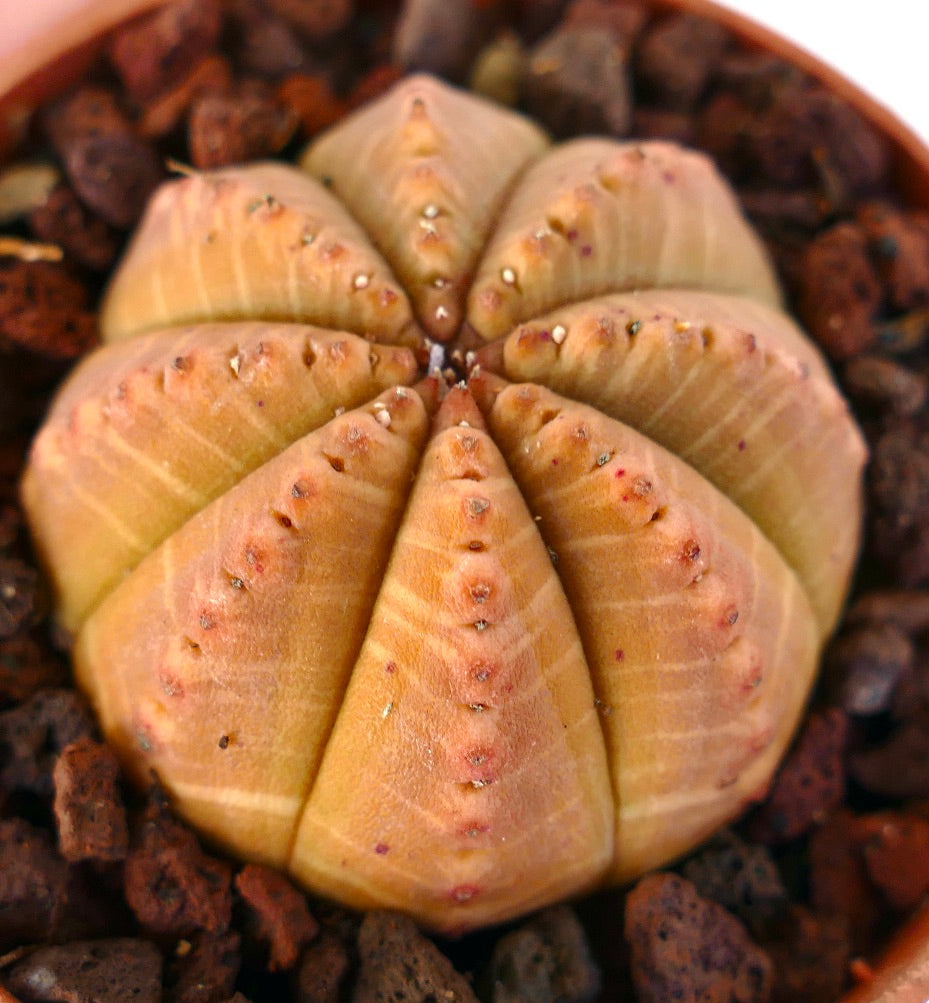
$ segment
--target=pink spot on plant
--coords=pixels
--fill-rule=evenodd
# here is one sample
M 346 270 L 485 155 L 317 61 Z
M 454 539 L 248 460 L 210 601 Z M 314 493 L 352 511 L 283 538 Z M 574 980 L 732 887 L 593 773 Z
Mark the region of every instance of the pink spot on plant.
M 450 896 L 454 902 L 465 903 L 471 900 L 479 894 L 480 890 L 477 886 L 471 885 L 459 885 L 451 888 Z

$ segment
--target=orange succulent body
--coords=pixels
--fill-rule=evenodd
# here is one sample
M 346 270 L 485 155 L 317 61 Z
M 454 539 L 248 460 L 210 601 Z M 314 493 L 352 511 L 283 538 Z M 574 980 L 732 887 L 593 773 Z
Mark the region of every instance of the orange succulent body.
M 65 627 L 73 632 L 75 668 L 109 738 L 140 783 L 155 773 L 179 812 L 229 851 L 284 868 L 308 887 L 355 906 L 401 908 L 432 928 L 457 933 L 611 882 L 624 881 L 683 853 L 762 795 L 803 711 L 823 641 L 835 624 L 857 551 L 863 442 L 819 355 L 783 312 L 771 266 L 729 189 L 704 158 L 669 144 L 580 140 L 554 148 L 529 121 L 427 78 L 414 76 L 316 141 L 299 168 L 267 163 L 171 181 L 156 197 L 109 290 L 102 316 L 106 342 L 68 380 L 35 444 L 22 492 Z M 426 357 L 458 366 L 460 385 L 422 367 Z

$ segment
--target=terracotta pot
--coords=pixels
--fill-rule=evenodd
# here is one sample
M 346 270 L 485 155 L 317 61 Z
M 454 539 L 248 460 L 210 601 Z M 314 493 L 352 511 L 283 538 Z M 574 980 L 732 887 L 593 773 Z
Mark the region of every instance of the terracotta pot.
M 100 37 L 118 22 L 157 6 L 167 0 L 30 0 L 27 17 L 16 5 L 7 4 L 0 8 L 0 163 L 21 135 L 31 108 L 68 87 L 98 51 Z M 894 180 L 905 199 L 915 207 L 929 209 L 929 150 L 910 128 L 858 86 L 807 51 L 743 15 L 708 0 L 654 0 L 668 9 L 686 10 L 721 23 L 748 44 L 781 56 L 818 78 L 855 107 L 889 139 L 893 153 Z M 884 955 L 842 1003 L 925 1003 L 929 998 L 929 903 L 898 931 Z

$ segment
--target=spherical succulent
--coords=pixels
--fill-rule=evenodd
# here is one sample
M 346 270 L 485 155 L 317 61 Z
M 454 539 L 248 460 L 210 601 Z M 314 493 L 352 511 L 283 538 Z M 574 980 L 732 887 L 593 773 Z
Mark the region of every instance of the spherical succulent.
M 314 142 L 298 167 L 267 163 L 183 176 L 157 192 L 106 297 L 100 320 L 105 342 L 67 380 L 35 442 L 22 493 L 65 628 L 72 633 L 75 670 L 108 738 L 141 784 L 156 775 L 179 812 L 229 852 L 284 868 L 305 886 L 354 906 L 402 908 L 431 928 L 460 932 L 608 882 L 622 882 L 682 854 L 762 795 L 804 708 L 823 641 L 835 624 L 857 550 L 864 445 L 821 357 L 783 311 L 771 266 L 727 186 L 704 157 L 668 143 L 581 139 L 553 147 L 532 122 L 426 77 L 412 77 Z

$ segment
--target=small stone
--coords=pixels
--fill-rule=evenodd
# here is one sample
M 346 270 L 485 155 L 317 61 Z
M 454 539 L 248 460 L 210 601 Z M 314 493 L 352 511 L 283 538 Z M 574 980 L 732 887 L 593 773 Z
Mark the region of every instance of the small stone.
M 456 81 L 464 81 L 477 55 L 490 38 L 499 17 L 498 5 L 494 3 L 475 4 L 470 0 L 408 0 L 402 6 L 395 28 L 392 54 L 394 63 L 410 71 L 430 73 Z
M 929 214 L 917 211 L 906 212 L 887 204 L 871 202 L 858 212 L 857 219 L 867 236 L 872 256 L 887 291 L 888 302 L 893 312 L 902 312 L 929 305 Z
M 69 185 L 61 183 L 51 192 L 45 202 L 30 214 L 29 223 L 33 234 L 39 239 L 59 245 L 68 257 L 77 263 L 96 271 L 103 271 L 111 267 L 117 257 L 120 241 L 114 228 L 93 213 L 82 203 Z
M 350 961 L 348 949 L 341 939 L 330 932 L 325 931 L 304 950 L 298 968 L 295 993 L 297 1003 L 338 1003 L 342 998 L 342 988 L 350 968 Z
M 929 590 L 907 589 L 887 589 L 864 592 L 851 605 L 845 616 L 845 624 L 852 625 L 866 623 L 887 624 L 895 627 L 907 635 L 917 634 L 929 629 Z
M 854 401 L 875 406 L 882 410 L 888 410 L 897 415 L 915 415 L 923 408 L 929 395 L 929 381 L 923 373 L 910 368 L 896 361 L 875 355 L 861 354 L 849 360 L 844 368 L 844 385 L 848 394 Z
M 19 818 L 0 819 L 0 907 L 0 951 L 25 943 L 44 940 L 55 929 L 66 904 L 68 888 L 68 865 L 56 852 L 48 833 Z
M 353 1003 L 385 1003 L 404 1000 L 408 1003 L 426 1003 L 431 1000 L 453 1003 L 477 1003 L 477 999 L 467 980 L 457 972 L 435 944 L 422 935 L 411 920 L 401 915 L 373 910 L 365 915 L 358 936 L 359 974 L 352 999 Z
M 802 906 L 794 905 L 784 923 L 779 937 L 764 946 L 772 960 L 773 982 L 770 1003 L 819 1003 L 840 998 L 846 986 L 847 972 L 851 954 L 845 923 L 838 917 L 820 917 Z
M 929 820 L 907 812 L 887 811 L 864 816 L 859 821 L 863 844 L 864 859 L 870 877 L 894 910 L 906 911 L 916 907 L 929 891 Z
M 692 883 L 702 897 L 716 902 L 740 918 L 756 936 L 761 936 L 787 909 L 789 897 L 771 853 L 766 846 L 746 842 L 729 830 L 722 830 L 682 866 L 682 875 Z
M 630 74 L 625 50 L 605 28 L 579 26 L 561 28 L 543 39 L 529 54 L 523 82 L 524 99 L 528 110 L 557 137 L 587 132 L 608 134 L 617 138 L 627 135 L 631 126 L 632 104 Z
M 72 186 L 84 204 L 110 225 L 119 229 L 127 229 L 137 224 L 150 197 L 166 175 L 161 161 L 152 144 L 129 131 L 124 132 L 101 135 L 88 134 L 76 138 L 69 143 L 64 156 L 65 169 Z
M 663 107 L 680 111 L 692 110 L 705 91 L 729 41 L 728 32 L 716 22 L 690 14 L 682 13 L 670 15 L 658 21 L 644 32 L 637 47 L 635 64 L 636 76 L 644 94 Z
M 38 577 L 34 568 L 15 558 L 0 556 L 0 640 L 11 637 L 30 621 L 34 613 L 35 599 Z
M 153 943 L 135 938 L 116 938 L 107 940 L 77 941 L 63 945 L 39 948 L 13 967 L 8 976 L 8 984 L 12 990 L 30 1000 L 57 1001 L 66 1003 L 162 1003 L 161 955 Z
M 869 540 L 872 553 L 896 574 L 899 585 L 906 587 L 929 581 L 929 435 L 915 421 L 902 418 L 886 421 L 882 432 L 873 443 L 867 481 L 869 496 L 870 535 Z
M 844 711 L 836 707 L 814 712 L 808 716 L 801 732 L 775 777 L 769 796 L 751 820 L 750 832 L 757 841 L 768 844 L 775 844 L 791 840 L 806 832 L 842 801 L 845 790 L 845 775 L 843 759 L 848 732 L 848 720 Z
M 218 42 L 222 25 L 222 12 L 219 0 L 176 0 L 118 30 L 109 45 L 109 56 L 131 100 L 138 105 L 144 105 L 177 85 L 193 65 L 210 52 Z
M 298 30 L 301 35 L 313 42 L 324 41 L 346 26 L 354 14 L 355 0 L 266 0 L 270 9 Z
M 236 876 L 235 887 L 248 908 L 249 923 L 254 929 L 255 937 L 269 948 L 268 968 L 272 971 L 288 970 L 295 965 L 303 948 L 318 935 L 319 925 L 309 912 L 305 896 L 296 889 L 287 878 L 273 869 L 259 865 L 249 864 Z
M 264 3 L 257 3 L 253 0 L 226 0 L 224 7 L 228 27 L 226 38 L 228 54 L 234 64 L 246 74 L 251 74 L 269 81 L 280 80 L 291 74 L 312 72 L 314 61 L 295 27 L 273 11 Z
M 873 794 L 896 799 L 929 799 L 929 710 L 923 709 L 895 728 L 884 742 L 852 753 L 849 759 L 849 773 L 856 783 Z
M 491 958 L 489 980 L 493 1003 L 581 1003 L 595 998 L 600 988 L 601 974 L 594 961 L 582 927 L 573 911 L 567 906 L 557 906 L 545 910 L 516 930 L 503 936 L 496 944 Z
M 58 827 L 60 852 L 69 861 L 86 860 L 123 860 L 128 850 L 128 829 L 126 815 L 119 789 L 119 768 L 115 754 L 110 747 L 87 738 L 82 738 L 64 747 L 56 763 L 53 775 L 55 789 L 54 810 Z
M 880 913 L 880 907 L 874 887 L 870 880 L 865 866 L 857 817 L 846 809 L 840 808 L 829 815 L 823 823 L 812 832 L 808 847 L 810 904 L 817 915 L 840 919 L 846 928 L 853 954 L 867 953 L 871 948 Z
M 875 321 L 881 301 L 882 291 L 880 282 L 869 256 L 866 236 L 861 228 L 851 223 L 839 223 L 822 233 L 806 247 L 799 271 L 801 284 L 798 300 L 798 312 L 809 333 L 834 360 L 844 360 L 872 346 L 877 336 Z
M 228 999 L 234 992 L 236 979 L 240 968 L 240 936 L 236 931 L 218 934 L 203 932 L 182 943 L 186 944 L 186 950 L 176 953 L 170 965 L 170 986 L 166 998 L 166 1003 L 214 1003 Z
M 912 671 L 916 650 L 909 637 L 898 628 L 889 624 L 874 624 L 860 627 L 844 634 L 831 645 L 826 656 L 826 677 L 833 699 L 851 715 L 868 716 L 884 712 L 890 707 L 894 692 L 901 679 Z
M 750 938 L 739 920 L 716 903 L 701 898 L 692 884 L 675 874 L 659 872 L 643 878 L 627 895 L 625 911 L 625 938 L 629 947 L 632 978 L 640 1003 L 665 1003 L 669 1000 L 699 1000 L 708 1003 L 765 1003 L 769 998 L 772 976 L 770 958 Z
M 0 260 L 0 346 L 6 340 L 32 352 L 56 359 L 69 359 L 83 353 L 98 341 L 96 318 L 91 310 L 88 289 L 62 265 L 45 261 L 25 261 L 13 259 Z
M 13 637 L 0 641 L 0 702 L 23 702 L 33 695 L 38 689 L 59 687 L 63 685 L 68 674 L 64 662 L 46 651 L 28 634 L 21 633 Z
M 256 81 L 252 81 L 227 94 L 212 93 L 200 95 L 192 104 L 188 121 L 188 139 L 192 161 L 198 169 L 209 169 L 270 157 L 280 152 L 293 135 L 297 125 L 297 117 L 291 108 L 283 104 L 270 89 Z
M 92 735 L 94 728 L 92 717 L 84 701 L 75 691 L 68 689 L 43 689 L 35 693 L 25 702 L 0 713 L 0 792 L 29 792 L 51 803 L 54 789 L 52 772 L 60 752 L 71 743 Z
M 193 833 L 173 817 L 156 797 L 151 799 L 133 833 L 124 871 L 126 900 L 145 929 L 156 935 L 182 937 L 201 930 L 219 934 L 229 927 L 232 911 L 231 871 L 228 864 L 204 853 Z

